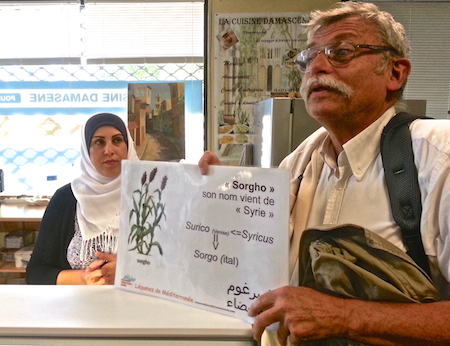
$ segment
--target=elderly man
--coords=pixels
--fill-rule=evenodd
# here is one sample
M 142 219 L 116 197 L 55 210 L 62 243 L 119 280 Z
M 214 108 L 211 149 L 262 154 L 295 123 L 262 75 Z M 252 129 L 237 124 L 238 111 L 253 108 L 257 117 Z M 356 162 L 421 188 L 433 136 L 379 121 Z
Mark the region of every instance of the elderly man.
M 402 92 L 411 68 L 408 58 L 409 47 L 403 27 L 387 13 L 379 11 L 375 5 L 367 3 L 343 2 L 331 10 L 313 12 L 306 29 L 308 49 L 300 53 L 296 59 L 304 75 L 301 90 L 309 114 L 323 125 L 282 162 L 281 167 L 291 170 L 292 185 L 291 208 L 291 285 L 265 293 L 250 307 L 249 316 L 256 316 L 253 328 L 255 339 L 260 340 L 266 327 L 275 322 L 280 322 L 276 334 L 264 333 L 264 342 L 298 345 L 305 341 L 338 338 L 346 338 L 373 345 L 450 345 L 450 301 L 441 301 L 424 304 L 365 301 L 361 299 L 346 299 L 322 293 L 307 287 L 298 287 L 298 244 L 301 234 L 305 229 L 324 224 L 331 225 L 354 224 L 368 229 L 406 252 L 399 227 L 393 219 L 380 153 L 380 138 L 384 127 L 400 109 Z M 418 172 L 422 203 L 421 231 L 424 250 L 428 256 L 434 281 L 444 297 L 449 297 L 450 267 L 450 244 L 448 240 L 450 224 L 450 122 L 446 120 L 416 120 L 410 126 L 415 162 Z M 202 173 L 206 173 L 209 164 L 220 164 L 218 157 L 207 151 L 199 162 Z

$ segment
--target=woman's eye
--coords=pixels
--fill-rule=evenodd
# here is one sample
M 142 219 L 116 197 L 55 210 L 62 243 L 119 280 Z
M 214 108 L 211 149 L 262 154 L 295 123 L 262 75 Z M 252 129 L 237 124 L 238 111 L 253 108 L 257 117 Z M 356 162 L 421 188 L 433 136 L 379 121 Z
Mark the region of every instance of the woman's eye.
M 119 144 L 123 142 L 124 141 L 123 137 L 115 137 L 113 140 L 113 141 L 115 144 Z
M 104 140 L 100 139 L 98 139 L 94 141 L 93 144 L 93 145 L 97 147 L 101 147 L 105 145 L 105 144 Z

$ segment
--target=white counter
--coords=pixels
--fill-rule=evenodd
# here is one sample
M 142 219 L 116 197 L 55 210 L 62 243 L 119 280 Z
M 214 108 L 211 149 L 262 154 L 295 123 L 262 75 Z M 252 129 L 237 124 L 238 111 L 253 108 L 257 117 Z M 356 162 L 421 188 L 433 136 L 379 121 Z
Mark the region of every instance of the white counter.
M 252 340 L 251 325 L 238 319 L 165 300 L 118 290 L 111 286 L 48 286 L 0 285 L 0 344 L 21 345 L 161 345 L 203 345 L 214 346 L 224 345 L 243 346 L 254 345 Z

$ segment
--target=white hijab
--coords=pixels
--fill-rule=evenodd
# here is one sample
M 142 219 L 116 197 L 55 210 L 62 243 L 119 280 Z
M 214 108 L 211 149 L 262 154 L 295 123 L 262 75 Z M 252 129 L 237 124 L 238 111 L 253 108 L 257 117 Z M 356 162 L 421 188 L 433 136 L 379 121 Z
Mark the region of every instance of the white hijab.
M 75 197 L 77 201 L 77 205 L 76 209 L 78 222 L 82 237 L 82 246 L 80 256 L 82 258 L 98 251 L 110 253 L 117 253 L 117 245 L 120 217 L 121 191 L 121 174 L 114 178 L 109 178 L 100 174 L 93 165 L 90 159 L 89 152 L 89 148 L 86 142 L 86 121 L 81 130 L 81 175 L 73 180 L 71 185 Z M 128 143 L 128 160 L 138 160 L 132 139 L 126 124 L 124 124 Z M 99 127 L 107 125 L 118 127 L 113 124 L 102 123 Z M 117 129 L 123 133 L 123 129 Z M 111 117 L 118 117 L 112 114 Z M 97 129 L 95 128 L 92 133 Z

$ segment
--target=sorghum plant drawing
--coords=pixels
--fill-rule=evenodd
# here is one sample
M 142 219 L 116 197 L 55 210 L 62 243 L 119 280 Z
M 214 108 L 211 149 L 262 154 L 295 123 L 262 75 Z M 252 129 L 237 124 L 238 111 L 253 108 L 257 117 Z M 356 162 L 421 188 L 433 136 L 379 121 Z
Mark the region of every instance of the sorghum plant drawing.
M 133 248 L 128 251 L 136 251 L 141 254 L 149 255 L 153 246 L 157 247 L 162 256 L 163 252 L 160 242 L 155 241 L 155 229 L 161 228 L 159 224 L 163 216 L 165 217 L 165 204 L 161 203 L 161 199 L 162 193 L 166 186 L 168 177 L 164 176 L 161 181 L 160 187 L 151 192 L 150 186 L 153 182 L 157 173 L 157 168 L 154 168 L 150 173 L 147 181 L 147 172 L 144 172 L 141 179 L 141 187 L 133 192 L 133 208 L 130 212 L 129 217 L 129 223 L 135 214 L 135 224 L 132 225 L 128 239 L 128 244 L 133 244 Z

